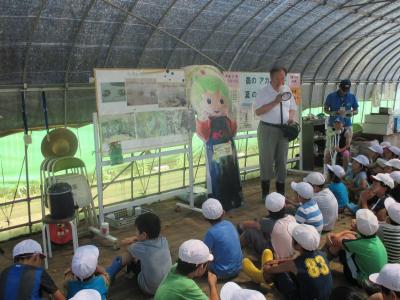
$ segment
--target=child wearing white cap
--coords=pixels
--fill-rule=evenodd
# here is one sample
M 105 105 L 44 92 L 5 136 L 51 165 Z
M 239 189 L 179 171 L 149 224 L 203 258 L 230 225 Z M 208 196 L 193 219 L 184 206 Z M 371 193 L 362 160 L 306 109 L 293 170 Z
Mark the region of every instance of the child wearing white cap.
M 337 200 L 338 204 L 338 212 L 343 212 L 346 207 L 348 206 L 349 202 L 349 195 L 348 190 L 346 186 L 343 182 L 344 176 L 345 176 L 345 172 L 343 168 L 341 166 L 337 165 L 327 165 L 328 171 L 328 175 L 331 182 L 328 186 L 328 187 L 335 196 Z
M 392 145 L 388 147 L 385 147 L 384 150 L 384 157 L 386 160 L 397 159 L 400 153 L 400 149 L 397 147 Z
M 379 229 L 377 234 L 380 238 L 384 244 L 388 254 L 388 263 L 400 263 L 400 203 L 396 202 L 393 198 L 390 197 L 385 200 L 384 204 L 388 214 L 388 219 L 385 221 L 388 223 L 379 223 Z
M 101 300 L 101 296 L 99 292 L 93 289 L 84 289 L 82 290 L 81 290 L 77 293 L 76 293 L 74 297 L 73 297 L 68 300 Z
M 373 273 L 378 272 L 387 262 L 387 253 L 382 241 L 376 236 L 379 226 L 378 218 L 373 214 L 371 210 L 365 209 L 359 209 L 356 213 L 355 227 L 356 233 L 348 230 L 338 233 L 332 233 L 328 234 L 327 243 L 327 247 L 330 253 L 334 256 L 339 255 L 340 260 L 343 265 L 343 271 L 345 276 L 350 283 L 359 285 L 363 287 L 368 287 L 368 276 Z
M 86 245 L 77 248 L 73 256 L 71 266 L 72 267 L 65 272 L 65 286 L 67 293 L 67 297 L 71 298 L 81 290 L 86 289 L 93 289 L 99 292 L 102 300 L 106 300 L 108 290 L 110 282 L 108 273 L 100 266 L 98 266 L 99 249 L 93 245 Z
M 395 300 L 400 299 L 400 264 L 386 264 L 379 273 L 374 273 L 369 276 L 369 280 L 375 284 L 381 286 L 381 292 L 370 296 L 367 300 Z
M 380 222 L 385 222 L 387 215 L 384 203 L 386 198 L 388 198 L 392 189 L 394 188 L 394 182 L 390 175 L 385 173 L 379 173 L 376 175 L 372 175 L 373 181 L 374 179 L 372 186 L 364 191 L 360 195 L 359 204 L 358 204 L 360 208 L 364 208 L 369 209 L 374 212 Z
M 350 198 L 353 202 L 357 203 L 361 191 L 362 191 L 368 187 L 368 180 L 367 173 L 368 169 L 369 161 L 367 157 L 363 155 L 359 155 L 354 157 L 351 165 L 351 168 L 347 174 L 345 180 L 346 185 L 350 193 Z
M 325 177 L 321 173 L 317 172 L 310 172 L 307 176 L 303 178 L 303 181 L 311 184 L 314 190 L 314 195 L 313 199 L 316 201 L 319 208 L 322 214 L 323 218 L 323 231 L 329 231 L 333 230 L 336 222 L 338 218 L 338 202 L 335 196 L 329 188 L 324 188 L 325 181 Z
M 202 213 L 204 217 L 211 225 L 204 238 L 204 243 L 207 245 L 214 257 L 213 261 L 209 263 L 209 269 L 221 279 L 231 278 L 236 276 L 240 272 L 242 263 L 242 253 L 239 236 L 237 231 L 232 223 L 223 219 L 224 213 L 223 207 L 219 201 L 210 197 L 209 199 L 202 204 Z
M 382 162 L 386 161 L 382 158 L 383 152 L 383 148 L 378 144 L 373 144 L 367 148 L 369 149 L 367 156 L 368 155 L 369 161 L 370 159 L 369 171 L 371 174 L 375 174 L 383 172 L 383 169 Z
M 207 271 L 207 267 L 209 262 L 213 261 L 214 256 L 210 253 L 209 249 L 202 241 L 193 239 L 186 241 L 180 245 L 177 264 L 173 266 L 168 274 L 161 283 L 154 296 L 154 300 L 175 300 L 179 299 L 186 300 L 218 300 L 217 278 L 215 274 L 208 272 L 208 280 L 210 292 L 209 298 L 192 279 L 202 277 Z
M 266 300 L 265 296 L 261 293 L 259 291 L 248 289 L 241 288 L 239 285 L 233 282 L 227 282 L 221 289 L 220 295 L 220 299 L 223 300 Z
M 161 282 L 168 273 L 171 267 L 172 263 L 168 242 L 166 238 L 160 235 L 161 227 L 161 220 L 155 213 L 145 213 L 139 215 L 135 221 L 135 225 L 136 235 L 132 237 L 122 240 L 122 245 L 129 245 L 127 251 L 116 257 L 111 265 L 106 269 L 112 279 L 115 278 L 116 274 L 126 265 L 128 273 L 132 273 L 137 276 L 137 282 L 141 291 L 148 295 L 153 295 Z
M 398 202 L 400 202 L 400 171 L 394 171 L 390 173 L 390 175 L 392 178 L 394 182 L 394 187 L 391 192 L 390 195 Z
M 32 299 L 37 300 L 42 299 L 44 293 L 52 296 L 56 300 L 64 300 L 66 299 L 59 289 L 57 287 L 50 276 L 42 266 L 45 255 L 43 253 L 41 245 L 37 242 L 31 239 L 26 239 L 14 246 L 13 255 L 14 264 L 4 269 L 0 274 L 0 299 L 8 300 L 19 299 Z
M 384 173 L 390 173 L 394 171 L 399 171 L 400 169 L 400 159 L 396 158 L 392 159 L 391 159 L 385 162 Z
M 285 297 L 285 299 L 303 299 L 307 300 L 318 299 L 328 299 L 333 287 L 333 282 L 331 272 L 329 268 L 329 263 L 324 252 L 318 250 L 320 242 L 320 234 L 314 227 L 306 224 L 301 224 L 291 223 L 288 228 L 289 232 L 293 239 L 294 247 L 299 253 L 299 255 L 290 260 L 279 261 L 271 261 L 264 264 L 263 269 L 264 277 L 267 281 L 274 280 L 275 286 Z
M 295 218 L 291 215 L 287 215 L 285 211 L 285 198 L 281 193 L 273 192 L 266 196 L 265 205 L 269 215 L 258 221 L 243 221 L 238 225 L 239 229 L 243 232 L 240 237 L 241 246 L 251 248 L 259 255 L 263 254 L 264 249 L 269 248 L 274 250 L 275 257 L 282 258 L 292 257 L 293 253 L 292 242 L 291 236 L 287 232 L 287 227 L 290 222 L 295 222 Z
M 313 199 L 314 195 L 314 189 L 310 184 L 306 182 L 301 182 L 297 183 L 292 181 L 291 186 L 292 190 L 294 191 L 296 196 L 295 201 L 300 204 L 296 211 L 295 218 L 298 223 L 303 224 L 308 224 L 313 226 L 319 231 L 317 232 L 322 232 L 323 226 L 323 217 L 321 212 L 316 201 Z
M 383 149 L 383 153 L 382 156 L 385 160 L 389 160 L 393 158 L 393 152 L 388 149 L 392 146 L 390 142 L 384 141 L 385 142 L 381 142 L 380 145 Z

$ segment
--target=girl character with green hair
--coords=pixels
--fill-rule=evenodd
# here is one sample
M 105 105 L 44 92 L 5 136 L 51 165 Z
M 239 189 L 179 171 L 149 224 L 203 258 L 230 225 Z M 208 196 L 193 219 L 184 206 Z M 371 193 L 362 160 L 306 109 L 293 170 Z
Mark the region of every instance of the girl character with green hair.
M 197 134 L 205 141 L 206 145 L 207 161 L 212 187 L 212 196 L 220 201 L 225 211 L 241 206 L 242 200 L 242 190 L 240 178 L 236 147 L 233 139 L 237 130 L 237 125 L 235 121 L 230 118 L 232 106 L 228 88 L 219 72 L 213 70 L 214 72 L 204 69 L 200 69 L 200 72 L 193 76 L 190 93 L 191 102 L 197 114 L 196 127 Z

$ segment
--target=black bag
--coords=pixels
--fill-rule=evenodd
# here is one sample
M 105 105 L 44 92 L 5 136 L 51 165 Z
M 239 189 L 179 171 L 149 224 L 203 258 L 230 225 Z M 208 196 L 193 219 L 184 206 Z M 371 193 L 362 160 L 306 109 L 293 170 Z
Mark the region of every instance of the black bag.
M 289 142 L 295 140 L 298 136 L 300 132 L 300 125 L 296 122 L 294 122 L 290 124 L 283 124 L 283 117 L 282 106 L 282 102 L 280 102 L 280 107 L 281 125 L 281 129 L 283 133 L 283 136 L 288 139 Z

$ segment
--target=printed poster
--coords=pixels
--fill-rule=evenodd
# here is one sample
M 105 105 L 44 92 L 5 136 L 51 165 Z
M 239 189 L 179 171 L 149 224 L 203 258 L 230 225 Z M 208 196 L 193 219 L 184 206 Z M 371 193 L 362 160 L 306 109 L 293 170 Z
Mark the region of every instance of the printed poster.
M 287 81 L 288 85 L 290 88 L 294 97 L 295 97 L 296 104 L 299 105 L 301 102 L 301 74 L 299 73 L 288 73 L 287 76 Z

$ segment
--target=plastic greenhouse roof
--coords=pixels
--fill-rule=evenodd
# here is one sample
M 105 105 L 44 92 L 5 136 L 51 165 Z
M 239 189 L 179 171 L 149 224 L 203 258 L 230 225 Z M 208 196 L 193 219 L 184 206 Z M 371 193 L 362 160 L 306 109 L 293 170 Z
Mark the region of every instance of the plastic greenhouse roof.
M 193 64 L 214 64 L 225 70 L 256 71 L 265 71 L 275 64 L 283 65 L 291 72 L 300 72 L 307 80 L 335 81 L 341 78 L 350 78 L 355 81 L 399 81 L 400 65 L 400 1 L 364 0 L 345 1 L 335 0 L 323 1 L 277 0 L 273 1 L 257 0 L 56 0 L 5 0 L 0 2 L 0 85 L 87 83 L 95 67 L 176 68 Z

